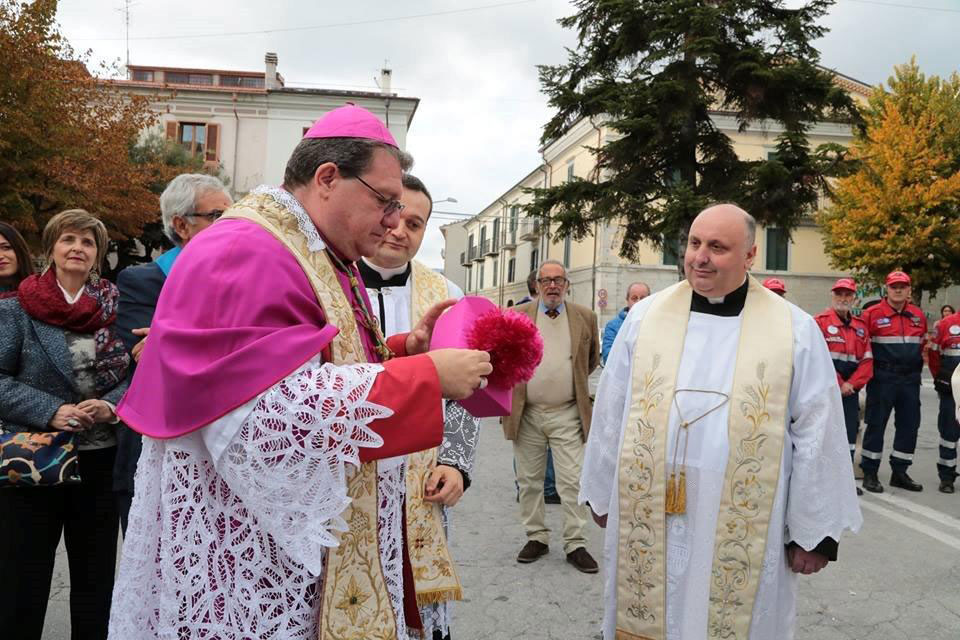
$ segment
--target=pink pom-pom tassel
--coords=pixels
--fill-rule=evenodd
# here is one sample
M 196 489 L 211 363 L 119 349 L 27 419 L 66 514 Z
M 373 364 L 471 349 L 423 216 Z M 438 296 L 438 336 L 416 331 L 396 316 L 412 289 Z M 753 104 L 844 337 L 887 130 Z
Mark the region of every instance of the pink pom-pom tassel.
M 537 328 L 527 315 L 512 311 L 492 309 L 477 318 L 467 337 L 469 348 L 490 352 L 493 373 L 487 379 L 491 387 L 510 388 L 530 380 L 542 360 L 543 352 L 543 341 Z

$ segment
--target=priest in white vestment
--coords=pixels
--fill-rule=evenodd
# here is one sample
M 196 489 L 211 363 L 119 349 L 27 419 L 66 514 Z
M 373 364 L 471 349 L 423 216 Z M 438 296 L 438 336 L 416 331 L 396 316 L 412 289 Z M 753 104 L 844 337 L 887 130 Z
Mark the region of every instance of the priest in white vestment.
M 444 436 L 439 448 L 384 462 L 403 466 L 407 489 L 408 534 L 406 542 L 411 558 L 422 626 L 421 632 L 426 640 L 450 640 L 450 600 L 461 599 L 462 595 L 458 576 L 449 551 L 450 510 L 459 500 L 469 485 L 476 454 L 479 421 L 455 401 L 444 401 Z M 409 332 L 432 305 L 445 300 L 463 298 L 463 292 L 456 284 L 413 258 L 421 246 L 433 205 L 429 191 L 420 179 L 408 173 L 403 176 L 403 194 L 400 201 L 405 205 L 399 226 L 386 233 L 375 254 L 361 259 L 358 266 L 371 301 L 371 307 L 386 335 Z M 412 539 L 418 543 L 411 548 Z M 445 580 L 448 588 L 441 588 Z
M 842 405 L 829 353 L 813 317 L 764 288 L 747 273 L 756 254 L 754 218 L 733 205 L 718 205 L 701 212 L 691 227 L 684 262 L 687 279 L 636 304 L 623 323 L 600 381 L 582 475 L 580 501 L 589 504 L 606 534 L 604 552 L 606 575 L 603 632 L 604 639 L 702 640 L 708 638 L 787 640 L 793 637 L 798 573 L 813 574 L 835 558 L 842 531 L 857 531 L 862 523 L 845 435 Z

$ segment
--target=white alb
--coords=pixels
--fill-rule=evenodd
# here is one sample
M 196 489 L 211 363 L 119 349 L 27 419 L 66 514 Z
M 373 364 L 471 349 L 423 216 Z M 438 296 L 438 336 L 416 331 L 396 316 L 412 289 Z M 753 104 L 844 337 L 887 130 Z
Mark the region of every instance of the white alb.
M 750 640 L 792 639 L 794 626 L 797 576 L 787 567 L 784 544 L 793 541 L 809 551 L 827 537 L 839 540 L 843 530 L 858 531 L 862 521 L 856 495 L 839 391 L 829 353 L 814 319 L 791 304 L 794 350 L 793 373 L 780 475 L 767 538 L 766 552 L 750 630 Z M 727 430 L 730 403 L 690 427 L 687 454 L 687 514 L 667 516 L 667 575 L 666 628 L 668 640 L 701 640 L 707 636 L 708 604 L 716 527 L 729 446 Z M 616 339 L 600 380 L 582 474 L 580 502 L 589 502 L 598 514 L 608 513 L 604 550 L 606 568 L 603 638 L 613 640 L 616 617 L 616 594 L 619 512 L 617 475 L 624 423 L 629 412 L 634 349 L 640 323 L 655 296 L 650 296 L 633 307 Z M 715 390 L 730 394 L 742 318 L 691 313 L 678 374 L 677 387 Z M 684 416 L 699 416 L 716 404 L 716 395 L 685 393 L 678 397 Z M 669 421 L 667 460 L 671 460 L 679 421 L 676 406 L 672 406 Z

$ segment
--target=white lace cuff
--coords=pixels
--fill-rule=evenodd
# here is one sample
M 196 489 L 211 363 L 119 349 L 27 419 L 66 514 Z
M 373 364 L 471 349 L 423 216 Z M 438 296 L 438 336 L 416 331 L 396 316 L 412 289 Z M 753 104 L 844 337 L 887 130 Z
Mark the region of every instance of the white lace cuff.
M 376 376 L 384 367 L 374 364 L 335 366 L 314 360 L 270 389 L 261 396 L 217 460 L 217 471 L 284 552 L 316 576 L 322 571 L 325 548 L 339 544 L 334 531 L 345 531 L 347 527 L 340 514 L 349 503 L 346 490 L 345 463 L 360 465 L 358 447 L 380 447 L 384 441 L 368 426 L 373 420 L 393 415 L 390 409 L 366 401 Z

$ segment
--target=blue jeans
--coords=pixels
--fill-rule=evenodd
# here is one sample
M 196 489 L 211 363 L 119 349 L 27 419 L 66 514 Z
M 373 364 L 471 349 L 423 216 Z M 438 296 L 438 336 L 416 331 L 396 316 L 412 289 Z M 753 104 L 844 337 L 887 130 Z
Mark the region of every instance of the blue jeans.
M 544 485 L 544 490 L 545 496 L 558 496 L 555 481 L 555 475 L 552 452 L 548 447 L 547 452 L 547 462 Z

